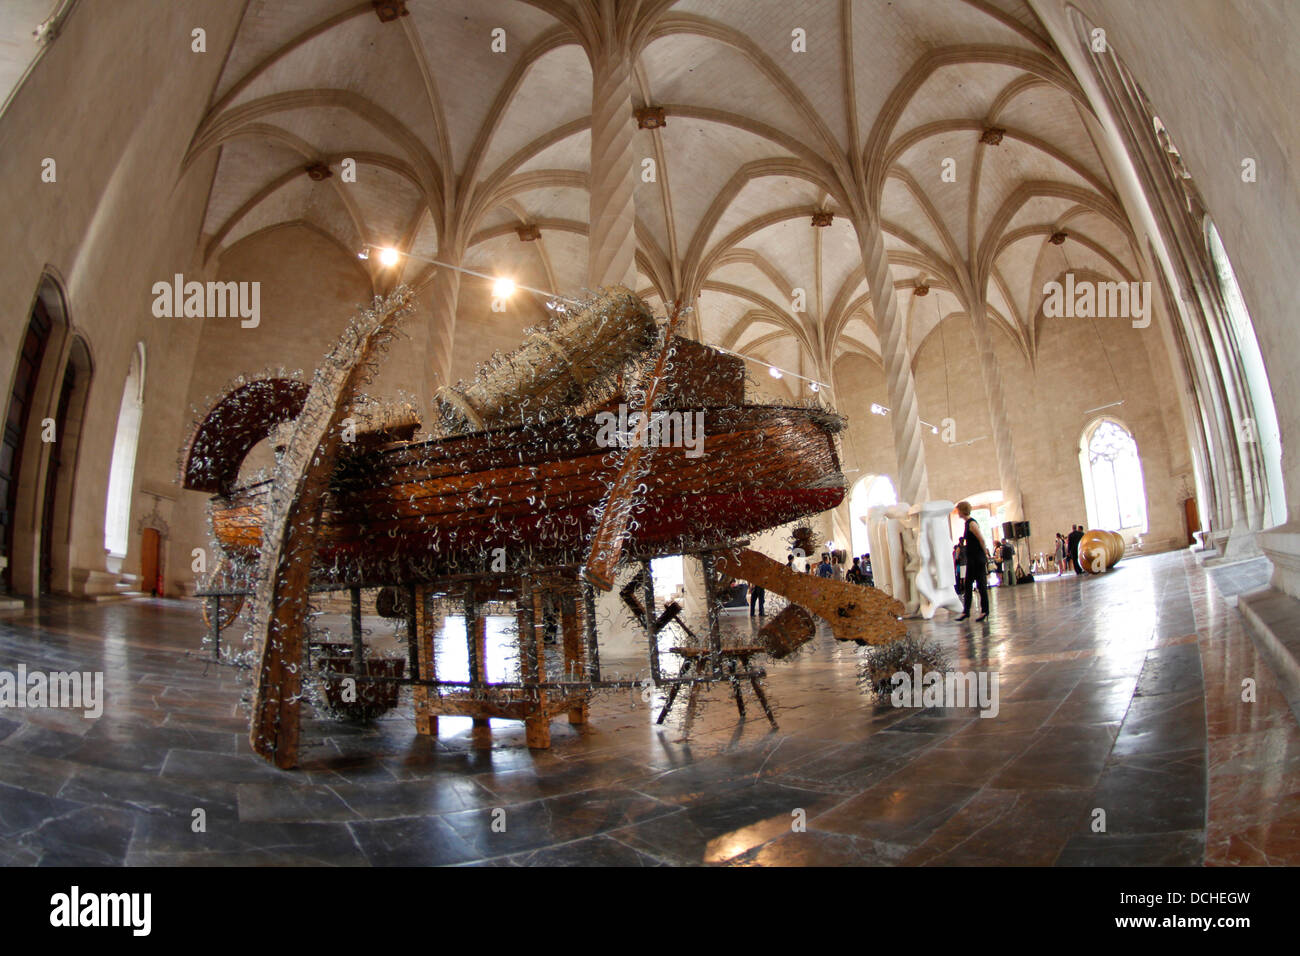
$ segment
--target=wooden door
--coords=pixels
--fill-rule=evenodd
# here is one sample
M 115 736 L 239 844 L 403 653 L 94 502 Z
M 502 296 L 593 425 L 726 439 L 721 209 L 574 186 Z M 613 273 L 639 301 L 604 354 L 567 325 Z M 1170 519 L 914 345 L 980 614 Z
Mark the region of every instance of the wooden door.
M 141 580 L 140 589 L 153 594 L 160 594 L 158 576 L 159 578 L 161 540 L 159 530 L 152 528 L 144 528 L 142 535 L 141 560 Z
M 40 594 L 46 594 L 52 590 L 53 557 L 55 530 L 55 517 L 61 467 L 63 463 L 63 451 L 67 444 L 65 433 L 69 403 L 77 384 L 75 367 L 69 363 L 66 369 L 55 420 L 56 441 L 52 443 L 47 469 L 43 500 L 40 545 Z
M 30 419 L 37 381 L 54 323 L 39 300 L 31 315 L 21 348 L 0 443 L 0 524 L 3 528 L 0 544 L 3 548 L 3 555 L 9 559 L 3 572 L 2 586 L 5 592 L 11 591 L 15 520 L 22 452 Z
M 1197 543 L 1193 533 L 1200 530 L 1199 512 L 1195 498 L 1189 498 L 1184 501 L 1184 506 L 1187 537 L 1187 544 L 1191 545 Z

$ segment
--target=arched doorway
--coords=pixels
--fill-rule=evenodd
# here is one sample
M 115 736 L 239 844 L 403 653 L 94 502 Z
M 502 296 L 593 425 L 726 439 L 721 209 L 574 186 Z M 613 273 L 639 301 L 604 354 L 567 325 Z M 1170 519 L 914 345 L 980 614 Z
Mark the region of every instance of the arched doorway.
M 15 539 L 19 484 L 28 430 L 32 421 L 38 379 L 54 329 L 54 321 L 44 304 L 38 299 L 31 315 L 21 344 L 9 399 L 0 452 L 0 521 L 3 525 L 3 586 L 6 593 L 12 593 L 15 553 Z
M 1010 514 L 1011 502 L 1004 500 L 1002 490 L 996 489 L 965 496 L 961 499 L 971 504 L 971 517 L 975 520 L 990 549 L 994 541 L 1004 538 L 1002 526 Z M 955 509 L 949 515 L 951 539 L 955 545 L 964 533 L 965 527 L 964 522 Z
M 74 332 L 69 346 L 54 417 L 57 440 L 51 444 L 45 476 L 40 539 L 40 593 L 71 591 L 71 533 L 75 482 L 86 407 L 93 373 L 90 351 L 84 339 Z
M 1119 532 L 1126 530 L 1136 534 L 1145 534 L 1148 529 L 1146 492 L 1137 444 L 1128 428 L 1116 419 L 1105 417 L 1096 420 L 1084 429 L 1080 442 L 1080 461 L 1089 527 Z
M 75 382 L 65 389 L 69 322 L 65 298 L 57 280 L 49 272 L 42 276 L 34 296 L 11 380 L 0 448 L 0 539 L 3 547 L 1 581 L 5 593 L 35 595 L 50 584 L 57 549 L 50 540 L 42 540 L 47 523 L 57 518 L 58 475 L 49 475 L 50 464 L 60 464 L 68 455 L 54 453 L 63 436 L 58 425 L 61 406 L 66 417 L 74 409 L 78 395 Z
M 865 520 L 870 508 L 895 504 L 899 501 L 893 481 L 886 475 L 867 475 L 858 480 L 851 489 L 849 501 L 852 555 L 857 556 L 869 553 L 871 548 L 867 526 Z

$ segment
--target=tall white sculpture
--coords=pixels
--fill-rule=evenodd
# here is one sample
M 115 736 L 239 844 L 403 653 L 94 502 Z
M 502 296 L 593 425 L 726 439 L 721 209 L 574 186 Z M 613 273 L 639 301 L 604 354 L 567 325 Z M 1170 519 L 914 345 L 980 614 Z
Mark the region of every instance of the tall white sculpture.
M 951 545 L 948 518 L 953 508 L 953 502 L 939 500 L 911 506 L 905 504 L 872 507 L 865 518 L 871 543 L 872 567 L 876 586 L 904 604 L 907 614 L 919 614 L 928 620 L 943 606 L 957 611 L 962 605 L 954 588 L 955 578 L 951 560 Z
M 915 505 L 910 512 L 916 525 L 917 545 L 919 564 L 912 585 L 918 599 L 919 611 L 924 618 L 931 619 L 939 608 L 946 607 L 954 611 L 960 610 L 962 603 L 955 590 L 955 577 L 951 554 L 951 534 L 948 520 L 954 506 L 952 501 L 938 500 Z
M 891 570 L 887 555 L 888 549 L 885 528 L 885 516 L 888 506 L 876 506 L 869 509 L 867 516 L 862 519 L 867 523 L 874 582 L 876 587 L 893 596 L 893 590 Z

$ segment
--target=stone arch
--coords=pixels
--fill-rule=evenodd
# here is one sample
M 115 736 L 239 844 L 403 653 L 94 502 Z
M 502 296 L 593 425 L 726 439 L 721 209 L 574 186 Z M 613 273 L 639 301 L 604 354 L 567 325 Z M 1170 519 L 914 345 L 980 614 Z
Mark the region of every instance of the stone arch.
M 28 312 L 28 318 L 11 376 L 5 410 L 3 445 L 0 454 L 0 517 L 3 521 L 3 583 L 5 591 L 21 595 L 36 595 L 40 588 L 40 536 L 43 495 L 47 470 L 51 459 L 51 443 L 42 441 L 43 423 L 54 418 L 59 400 L 70 326 L 65 288 L 54 270 L 47 268 L 41 275 Z
M 74 330 L 70 337 L 53 418 L 56 423 L 57 441 L 52 444 L 44 478 L 39 543 L 40 567 L 39 591 L 65 593 L 74 590 L 72 542 L 79 462 L 88 401 L 94 373 L 94 365 L 87 340 Z

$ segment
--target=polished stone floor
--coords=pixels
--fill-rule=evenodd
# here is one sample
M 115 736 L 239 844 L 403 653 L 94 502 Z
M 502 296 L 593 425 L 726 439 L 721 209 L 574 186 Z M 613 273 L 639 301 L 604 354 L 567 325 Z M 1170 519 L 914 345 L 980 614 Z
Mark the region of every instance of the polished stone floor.
M 415 735 L 408 702 L 390 717 L 365 726 L 315 719 L 306 723 L 302 768 L 279 772 L 250 754 L 240 696 L 247 690 L 244 672 L 211 664 L 198 646 L 202 628 L 195 604 L 147 599 L 99 606 L 54 599 L 0 618 L 0 670 L 104 670 L 107 682 L 106 711 L 95 721 L 69 710 L 0 710 L 0 862 L 8 865 L 233 864 L 983 865 L 1300 864 L 1300 728 L 1224 593 L 1185 553 L 1134 557 L 1101 578 L 1048 577 L 1031 586 L 995 590 L 990 621 L 957 623 L 946 614 L 911 627 L 943 645 L 956 668 L 998 671 L 1001 710 L 990 720 L 971 710 L 902 710 L 871 703 L 856 686 L 860 648 L 837 646 L 826 633 L 792 661 L 767 665 L 781 729 L 773 732 L 753 703 L 744 722 L 721 685 L 655 727 L 652 707 L 627 691 L 596 698 L 584 729 L 556 720 L 551 751 L 528 751 L 521 726 L 504 720 L 475 731 L 467 719 L 444 719 L 437 740 Z M 606 662 L 607 669 L 640 670 L 642 661 Z M 1246 678 L 1254 680 L 1254 702 L 1242 701 Z M 726 626 L 744 632 L 749 619 L 737 615 Z M 195 833 L 196 809 L 203 809 L 207 828 Z

